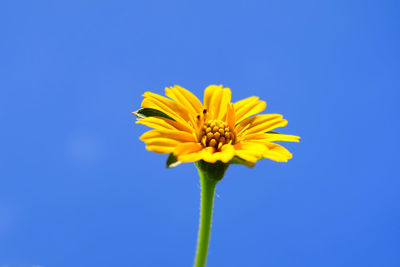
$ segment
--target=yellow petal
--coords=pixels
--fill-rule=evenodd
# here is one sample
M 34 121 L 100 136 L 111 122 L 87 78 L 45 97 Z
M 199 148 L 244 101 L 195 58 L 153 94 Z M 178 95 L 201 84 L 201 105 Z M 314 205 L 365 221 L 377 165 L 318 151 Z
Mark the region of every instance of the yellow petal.
M 168 153 L 172 153 L 174 149 L 174 147 L 168 146 L 161 146 L 151 145 L 147 145 L 145 148 L 150 151 L 152 151 L 156 153 L 164 154 Z
M 283 116 L 278 114 L 264 114 L 260 115 L 257 115 L 246 119 L 237 125 L 236 130 L 238 137 L 245 135 L 261 133 L 265 133 L 269 131 L 279 127 L 283 127 L 287 125 L 287 121 L 283 119 Z
M 145 125 L 152 128 L 160 130 L 178 130 L 187 132 L 192 133 L 194 129 L 190 128 L 187 124 L 184 124 L 178 121 L 174 121 L 166 118 L 158 117 L 148 117 L 146 118 L 137 120 L 136 123 Z
M 201 151 L 203 148 L 203 146 L 198 143 L 181 143 L 175 147 L 174 154 L 174 155 L 178 156 L 182 155 L 189 154 Z
M 262 158 L 263 154 L 267 152 L 268 148 L 263 144 L 254 143 L 248 142 L 242 142 L 234 145 L 235 153 L 235 155 L 243 159 L 244 160 L 255 163 L 258 159 Z
M 147 143 L 149 141 L 153 139 L 156 139 L 163 138 L 175 140 L 179 142 L 196 142 L 195 137 L 191 134 L 187 132 L 172 130 L 152 130 L 143 134 L 139 139 Z
M 224 118 L 227 112 L 228 105 L 230 104 L 231 98 L 231 90 L 228 88 L 224 88 L 222 91 L 221 98 L 215 103 L 216 105 L 216 112 L 215 117 L 216 115 L 216 119 L 221 120 Z
M 202 154 L 202 159 L 207 162 L 211 163 L 215 163 L 217 161 L 221 161 L 225 163 L 226 163 L 231 160 L 234 156 L 235 155 L 235 151 L 232 145 L 228 144 L 222 146 L 221 151 L 210 153 L 211 151 L 204 150 Z
M 172 147 L 176 147 L 177 145 L 182 144 L 178 141 L 173 139 L 167 138 L 150 138 L 152 139 L 147 139 L 143 140 L 146 144 L 147 145 L 161 146 Z
M 198 151 L 196 151 L 185 154 L 178 155 L 178 160 L 182 162 L 193 162 L 198 161 L 202 159 L 204 154 L 210 154 L 214 152 L 214 148 L 212 147 L 205 147 L 207 148 L 203 148 Z
M 264 158 L 268 158 L 275 161 L 282 162 L 286 162 L 293 157 L 292 156 L 292 155 L 287 149 L 280 145 L 278 144 L 270 143 L 266 145 L 268 147 L 268 151 L 266 151 L 263 155 Z
M 201 160 L 202 158 L 201 152 L 196 152 L 187 154 L 179 155 L 178 157 L 178 161 L 183 162 L 195 162 Z
M 199 99 L 193 94 L 189 91 L 177 85 L 173 86 L 175 87 L 165 88 L 165 92 L 167 96 L 179 103 L 185 107 L 190 110 L 191 113 L 195 116 L 201 112 L 202 112 L 203 108 L 203 106 Z
M 141 106 L 145 108 L 153 108 L 159 110 L 163 112 L 175 120 L 180 122 L 187 125 L 187 122 L 192 120 L 191 116 L 189 115 L 189 111 L 182 105 L 172 100 L 154 93 L 148 92 L 143 93 L 144 100 L 142 102 Z
M 265 134 L 268 136 L 269 141 L 273 142 L 274 141 L 279 141 L 296 142 L 301 142 L 299 141 L 300 137 L 298 136 L 293 135 L 279 134 L 267 134 L 269 133 Z
M 237 156 L 243 160 L 247 161 L 248 162 L 255 163 L 259 160 L 261 156 L 259 155 L 255 155 L 255 154 L 248 151 L 242 150 L 235 152 L 236 156 Z
M 186 132 L 173 130 L 152 130 L 143 134 L 140 138 L 140 140 L 144 141 L 146 145 L 146 149 L 158 153 L 169 153 L 173 152 L 176 147 L 181 144 L 187 142 L 195 142 L 194 136 Z
M 295 142 L 299 142 L 300 137 L 298 136 L 282 134 L 273 134 L 264 133 L 260 134 L 246 134 L 243 138 L 243 140 L 248 141 L 252 141 L 271 142 L 278 141 Z
M 207 118 L 208 120 L 213 119 L 217 119 L 221 120 L 226 115 L 227 107 L 230 102 L 231 98 L 231 92 L 229 88 L 223 88 L 221 84 L 220 86 L 214 85 L 210 85 L 205 89 L 204 98 L 204 107 L 207 111 L 208 116 Z
M 266 107 L 266 102 L 264 101 L 260 101 L 258 97 L 253 96 L 239 101 L 235 103 L 234 104 L 235 111 L 236 115 L 236 121 L 239 122 L 248 117 L 254 115 L 263 111 Z
M 204 94 L 204 98 L 203 102 L 204 104 L 204 108 L 208 110 L 206 111 L 209 113 L 211 113 L 211 108 L 213 105 L 213 100 L 217 95 L 219 96 L 222 90 L 222 85 L 219 86 L 215 85 L 209 85 L 205 90 Z
M 233 103 L 229 103 L 226 115 L 226 119 L 225 120 L 228 124 L 228 126 L 232 129 L 234 129 L 236 121 L 235 113 L 234 108 L 234 107 Z

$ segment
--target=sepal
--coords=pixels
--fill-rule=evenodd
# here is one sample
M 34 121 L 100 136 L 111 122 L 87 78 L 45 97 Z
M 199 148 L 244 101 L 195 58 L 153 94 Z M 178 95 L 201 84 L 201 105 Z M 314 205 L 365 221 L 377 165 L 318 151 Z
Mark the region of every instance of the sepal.
M 235 157 L 231 159 L 228 163 L 231 164 L 237 164 L 244 165 L 251 168 L 255 166 L 255 163 L 244 160 L 236 156 Z
M 169 116 L 161 111 L 151 108 L 142 108 L 134 112 L 132 112 L 132 114 L 140 118 L 155 117 L 161 117 L 166 118 L 171 120 L 175 120 Z
M 224 163 L 220 161 L 218 161 L 214 163 L 209 163 L 205 161 L 201 160 L 196 162 L 195 163 L 200 175 L 208 179 L 213 180 L 219 181 L 223 178 L 226 171 L 229 166 L 229 163 Z
M 172 153 L 170 153 L 167 159 L 166 163 L 166 167 L 168 168 L 172 168 L 177 166 L 181 163 L 176 156 Z

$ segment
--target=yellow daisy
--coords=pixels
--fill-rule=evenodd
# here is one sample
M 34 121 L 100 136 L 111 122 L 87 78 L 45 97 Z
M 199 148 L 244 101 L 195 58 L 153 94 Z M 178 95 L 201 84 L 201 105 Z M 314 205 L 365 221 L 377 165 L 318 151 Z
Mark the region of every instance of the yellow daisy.
M 257 161 L 264 158 L 268 158 L 275 161 L 285 162 L 292 158 L 292 154 L 284 147 L 273 142 L 280 141 L 298 142 L 298 136 L 280 134 L 271 131 L 276 128 L 287 126 L 287 121 L 279 114 L 265 114 L 255 115 L 266 109 L 266 103 L 253 96 L 231 104 L 231 89 L 215 85 L 208 86 L 205 90 L 203 104 L 192 92 L 176 85 L 165 89 L 166 97 L 149 92 L 145 92 L 141 110 L 133 113 L 139 117 L 137 123 L 145 125 L 154 129 L 143 134 L 139 139 L 145 142 L 147 150 L 159 153 L 169 153 L 180 162 L 196 162 L 202 160 L 209 163 L 220 161 L 224 163 L 240 163 L 252 166 Z

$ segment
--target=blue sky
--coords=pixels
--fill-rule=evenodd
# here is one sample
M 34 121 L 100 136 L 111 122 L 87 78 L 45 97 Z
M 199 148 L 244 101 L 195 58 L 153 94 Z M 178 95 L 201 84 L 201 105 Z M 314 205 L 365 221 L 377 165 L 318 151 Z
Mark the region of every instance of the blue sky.
M 222 84 L 232 89 L 234 101 L 256 94 L 268 102 L 266 113 L 282 113 L 290 123 L 281 132 L 302 136 L 301 144 L 286 144 L 295 157 L 286 164 L 263 160 L 252 169 L 233 165 L 218 186 L 208 266 L 278 266 L 287 267 L 400 266 L 400 200 L 399 134 L 400 45 L 399 1 L 84 1 L 17 1 L 3 1 L 0 5 L 0 116 L 2 124 L 0 134 L 0 266 L 14 267 L 53 266 L 191 266 L 194 257 L 199 211 L 199 181 L 193 164 L 185 164 L 173 169 L 164 169 L 165 156 L 148 152 L 138 138 L 147 128 L 135 124 L 131 112 L 139 108 L 143 92 L 150 91 L 162 94 L 164 87 L 179 84 L 201 97 L 208 84 Z

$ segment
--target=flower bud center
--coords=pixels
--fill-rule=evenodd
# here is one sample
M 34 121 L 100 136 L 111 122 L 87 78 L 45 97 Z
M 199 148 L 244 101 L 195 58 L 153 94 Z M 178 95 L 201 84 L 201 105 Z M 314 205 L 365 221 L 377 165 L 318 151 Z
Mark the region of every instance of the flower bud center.
M 204 124 L 204 125 L 202 129 L 201 130 L 201 144 L 205 147 L 213 147 L 219 150 L 224 144 L 228 144 L 229 142 L 233 141 L 234 137 L 233 132 L 228 125 L 224 122 L 220 120 L 211 120 Z

